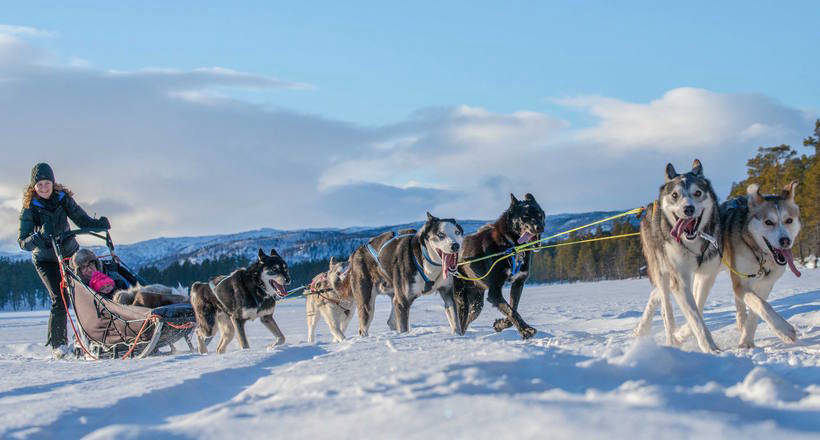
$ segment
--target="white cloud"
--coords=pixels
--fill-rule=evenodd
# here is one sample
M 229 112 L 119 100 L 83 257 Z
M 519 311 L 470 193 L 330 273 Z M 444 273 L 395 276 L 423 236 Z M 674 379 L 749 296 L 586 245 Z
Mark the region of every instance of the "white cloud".
M 28 37 L 52 37 L 56 35 L 54 32 L 37 29 L 32 27 L 13 25 L 4 24 L 0 24 L 0 34 L 18 35 Z
M 802 135 L 805 127 L 805 115 L 765 96 L 756 94 L 724 94 L 696 88 L 678 88 L 669 91 L 661 97 L 646 104 L 626 102 L 618 99 L 594 96 L 553 99 L 557 103 L 585 111 L 600 119 L 595 126 L 577 131 L 576 138 L 582 142 L 591 142 L 610 148 L 627 151 L 646 149 L 661 151 L 674 151 L 680 149 L 717 148 L 728 143 L 736 143 L 740 140 L 748 142 L 775 142 L 780 139 Z

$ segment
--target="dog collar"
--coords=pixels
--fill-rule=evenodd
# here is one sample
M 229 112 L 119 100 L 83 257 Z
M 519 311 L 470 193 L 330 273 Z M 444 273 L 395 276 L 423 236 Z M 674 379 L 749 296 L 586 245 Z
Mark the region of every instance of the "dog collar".
M 423 258 L 432 265 L 440 267 L 441 265 L 440 263 L 436 263 L 436 262 L 432 260 L 429 254 L 426 249 L 426 246 L 424 242 L 422 242 L 420 247 Z

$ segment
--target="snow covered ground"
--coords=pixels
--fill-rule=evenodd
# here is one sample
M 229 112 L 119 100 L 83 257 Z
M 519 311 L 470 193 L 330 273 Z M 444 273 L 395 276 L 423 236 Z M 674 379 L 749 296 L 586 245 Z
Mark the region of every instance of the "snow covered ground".
M 526 287 L 521 313 L 540 333 L 524 343 L 512 329 L 496 334 L 490 325 L 500 314 L 489 306 L 464 338 L 450 335 L 439 296 L 418 299 L 411 311 L 412 331 L 401 336 L 386 329 L 389 302 L 380 296 L 371 336 L 332 344 L 324 321 L 319 324 L 319 345 L 307 345 L 303 300 L 286 301 L 277 307 L 276 317 L 289 342 L 273 351 L 264 348 L 273 338 L 258 321 L 248 324 L 251 350 L 240 351 L 235 341 L 225 355 L 182 354 L 133 361 L 52 361 L 42 344 L 46 333 L 46 312 L 0 313 L 0 437 L 7 438 L 391 438 L 437 439 L 474 438 L 665 438 L 817 438 L 820 433 L 820 270 L 814 269 L 798 279 L 788 274 L 777 284 L 771 299 L 775 309 L 798 329 L 799 343 L 784 346 L 763 323 L 757 332 L 757 350 L 738 350 L 729 277 L 721 275 L 708 303 L 705 318 L 723 352 L 717 356 L 700 354 L 690 339 L 681 351 L 648 340 L 636 343 L 631 334 L 649 294 L 648 280 L 635 280 Z M 662 320 L 656 316 L 654 341 L 662 342 Z M 346 334 L 357 334 L 355 317 Z

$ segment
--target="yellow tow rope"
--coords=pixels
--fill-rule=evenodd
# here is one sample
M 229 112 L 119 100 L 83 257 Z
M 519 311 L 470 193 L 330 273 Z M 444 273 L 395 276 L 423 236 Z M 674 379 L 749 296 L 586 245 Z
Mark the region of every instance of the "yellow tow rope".
M 493 262 L 493 263 L 488 271 L 483 276 L 475 278 L 464 276 L 459 273 L 454 274 L 454 276 L 467 281 L 479 281 L 487 277 L 498 263 L 521 252 L 545 249 L 606 240 L 629 237 L 640 235 L 639 232 L 623 234 L 612 236 L 594 238 L 569 242 L 565 242 L 549 245 L 533 246 L 539 243 L 546 241 L 600 224 L 612 220 L 630 215 L 642 213 L 645 208 L 640 207 L 581 226 L 565 231 L 554 234 L 548 237 L 524 244 L 516 246 L 506 251 L 493 254 L 470 260 L 464 261 L 458 264 L 460 266 L 496 257 L 500 257 Z

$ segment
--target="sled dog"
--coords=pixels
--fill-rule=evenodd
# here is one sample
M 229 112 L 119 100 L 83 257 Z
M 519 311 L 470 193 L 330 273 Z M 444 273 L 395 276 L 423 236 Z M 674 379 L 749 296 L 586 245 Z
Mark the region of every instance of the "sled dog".
M 275 336 L 276 340 L 272 345 L 284 344 L 285 338 L 273 317 L 276 299 L 288 295 L 284 287 L 291 282 L 286 262 L 272 249 L 269 256 L 259 249 L 258 259 L 246 268 L 237 269 L 229 275 L 217 277 L 209 283 L 195 282 L 189 291 L 197 323 L 197 336 L 199 353 L 207 354 L 207 346 L 213 336 L 214 324 L 218 325 L 221 336 L 217 349 L 217 353 L 224 353 L 235 332 L 242 350 L 249 348 L 244 326 L 246 321 L 258 318 Z
M 798 278 L 802 275 L 793 263 L 792 247 L 801 228 L 799 208 L 794 199 L 797 182 L 792 182 L 784 188 L 780 195 L 761 195 L 757 183 L 747 186 L 747 195 L 724 202 L 720 207 L 720 212 L 725 261 L 731 266 L 730 272 L 736 304 L 736 323 L 740 333 L 739 348 L 754 348 L 754 336 L 758 323 L 758 318 L 762 318 L 784 343 L 793 343 L 797 340 L 796 330 L 771 307 L 767 300 L 775 282 L 784 274 L 787 266 Z M 701 311 L 706 298 L 699 298 L 698 303 Z M 689 335 L 683 328 L 682 337 Z M 709 292 L 700 292 L 705 296 Z
M 670 297 L 670 293 L 674 296 L 697 340 L 699 348 L 704 352 L 718 352 L 717 348 L 701 314 L 703 304 L 696 303 L 696 298 L 704 302 L 720 269 L 721 235 L 718 201 L 711 184 L 704 176 L 701 162 L 696 159 L 690 172 L 678 174 L 672 164 L 667 164 L 665 171 L 665 182 L 660 188 L 658 197 L 655 202 L 647 206 L 640 225 L 640 234 L 643 253 L 647 262 L 647 270 L 653 289 L 642 317 L 635 331 L 636 336 L 648 335 L 651 329 L 653 315 L 660 304 L 665 327 L 667 345 L 681 345 L 675 334 L 675 324 Z
M 793 261 L 792 247 L 801 228 L 799 207 L 794 200 L 797 182 L 792 182 L 778 195 L 761 195 L 757 184 L 748 185 L 746 196 L 730 200 L 720 206 L 724 230 L 723 238 L 726 259 L 734 270 L 730 272 L 736 304 L 736 321 L 740 333 L 739 348 L 754 348 L 754 336 L 758 323 L 758 317 L 763 319 L 783 342 L 792 343 L 797 340 L 796 329 L 775 312 L 767 300 L 774 284 L 784 273 L 787 266 L 795 276 L 801 276 Z
M 759 318 L 763 319 L 784 343 L 793 343 L 797 340 L 796 330 L 776 312 L 767 301 L 773 285 L 784 274 L 786 265 L 798 278 L 802 275 L 795 266 L 791 249 L 801 228 L 799 208 L 794 199 L 797 182 L 793 182 L 784 188 L 780 195 L 761 195 L 757 184 L 747 186 L 747 195 L 724 202 L 720 207 L 720 212 L 725 261 L 731 266 L 730 272 L 736 304 L 736 323 L 740 333 L 739 348 L 754 348 L 754 336 Z M 688 327 L 682 327 L 676 336 L 682 340 L 690 333 Z M 706 298 L 698 297 L 697 302 L 702 311 Z M 699 292 L 705 296 L 710 292 Z M 747 306 L 751 313 L 747 315 Z
M 349 283 L 346 283 L 348 266 L 348 261 L 337 262 L 331 257 L 328 271 L 321 273 L 314 277 L 305 293 L 306 299 L 306 314 L 308 333 L 308 343 L 315 343 L 315 332 L 319 314 L 324 319 L 333 337 L 334 342 L 340 342 L 345 339 L 344 333 L 353 315 L 353 302 L 349 290 Z
M 409 309 L 414 300 L 421 295 L 438 291 L 445 304 L 445 312 L 452 331 L 458 334 L 462 334 L 456 314 L 452 290 L 453 274 L 456 270 L 463 237 L 463 229 L 454 219 L 438 218 L 427 212 L 427 220 L 421 229 L 412 233 L 404 231 L 398 235 L 392 232 L 386 232 L 372 239 L 353 253 L 349 260 L 349 279 L 351 294 L 356 302 L 359 321 L 359 335 L 366 336 L 372 321 L 376 294 L 384 294 L 392 297 L 393 305 L 388 323 L 391 329 L 401 332 L 409 331 Z
M 536 335 L 536 329 L 528 325 L 518 313 L 518 309 L 524 284 L 528 276 L 532 250 L 516 254 L 493 265 L 497 257 L 474 262 L 463 266 L 460 271 L 462 275 L 472 278 L 478 278 L 491 271 L 487 277 L 478 281 L 470 281 L 457 278 L 455 282 L 455 295 L 459 314 L 462 318 L 461 326 L 464 331 L 481 313 L 485 292 L 489 291 L 486 299 L 505 316 L 495 321 L 494 328 L 497 333 L 514 325 L 524 340 Z M 545 228 L 545 213 L 537 202 L 532 194 L 527 193 L 520 202 L 512 193 L 510 205 L 501 215 L 496 222 L 482 227 L 475 233 L 465 237 L 462 256 L 465 261 L 489 255 L 503 252 L 517 245 L 539 240 Z M 502 289 L 506 281 L 511 281 L 510 300 L 509 304 L 502 296 Z

